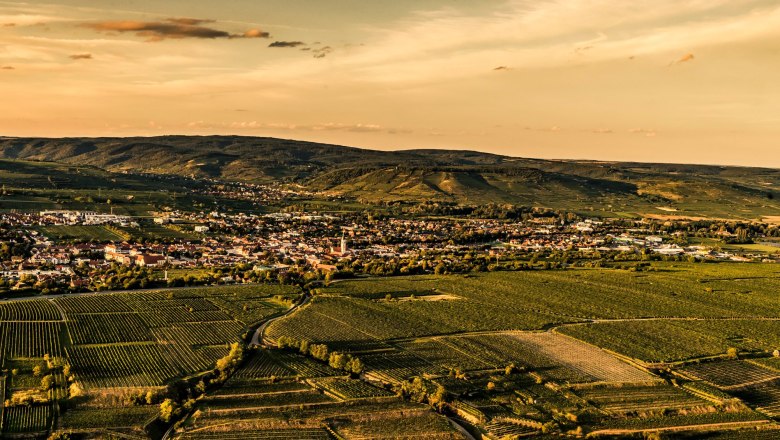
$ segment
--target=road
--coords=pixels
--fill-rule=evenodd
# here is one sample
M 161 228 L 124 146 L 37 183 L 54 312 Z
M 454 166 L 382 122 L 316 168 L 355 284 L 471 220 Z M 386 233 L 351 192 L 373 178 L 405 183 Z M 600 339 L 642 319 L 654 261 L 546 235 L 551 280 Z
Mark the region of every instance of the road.
M 292 313 L 309 302 L 311 297 L 309 293 L 305 292 L 302 300 L 286 311 L 278 316 L 268 319 L 260 325 L 253 335 L 250 346 L 255 346 L 268 345 L 264 340 L 264 332 L 267 326 L 272 322 L 290 315 Z

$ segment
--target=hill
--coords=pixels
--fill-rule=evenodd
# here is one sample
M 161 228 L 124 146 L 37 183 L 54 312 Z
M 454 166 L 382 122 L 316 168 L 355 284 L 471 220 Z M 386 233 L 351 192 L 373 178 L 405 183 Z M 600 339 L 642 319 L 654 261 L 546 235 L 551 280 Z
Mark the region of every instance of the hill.
M 471 151 L 443 150 L 380 151 L 300 141 L 258 137 L 226 136 L 164 136 L 125 138 L 0 138 L 0 159 L 55 162 L 81 166 L 88 165 L 113 172 L 147 173 L 198 178 L 259 182 L 279 181 L 299 184 L 312 190 L 358 198 L 368 202 L 389 201 L 430 201 L 448 203 L 511 203 L 615 214 L 631 213 L 732 218 L 753 218 L 775 215 L 779 212 L 780 170 L 774 169 L 706 165 L 658 164 L 527 159 Z

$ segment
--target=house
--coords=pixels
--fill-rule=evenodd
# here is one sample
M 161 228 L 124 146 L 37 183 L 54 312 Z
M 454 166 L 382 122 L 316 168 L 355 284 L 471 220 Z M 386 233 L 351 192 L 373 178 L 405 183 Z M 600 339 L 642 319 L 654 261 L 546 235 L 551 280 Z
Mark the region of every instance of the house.
M 135 264 L 142 267 L 155 267 L 165 262 L 166 257 L 162 255 L 143 254 L 139 254 L 135 256 Z

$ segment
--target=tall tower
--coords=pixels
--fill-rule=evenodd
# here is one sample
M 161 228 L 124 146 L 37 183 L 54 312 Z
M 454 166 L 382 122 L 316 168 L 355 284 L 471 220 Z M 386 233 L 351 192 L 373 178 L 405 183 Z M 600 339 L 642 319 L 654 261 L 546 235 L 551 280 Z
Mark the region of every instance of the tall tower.
M 342 255 L 346 254 L 347 250 L 348 252 L 347 241 L 343 232 L 343 234 L 342 235 L 340 249 Z

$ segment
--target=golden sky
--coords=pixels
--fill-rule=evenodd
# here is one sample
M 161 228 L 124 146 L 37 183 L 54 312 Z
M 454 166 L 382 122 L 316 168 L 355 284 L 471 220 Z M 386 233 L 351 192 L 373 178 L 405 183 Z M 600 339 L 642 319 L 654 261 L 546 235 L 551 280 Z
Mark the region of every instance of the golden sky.
M 281 137 L 383 149 L 438 148 L 471 149 L 527 157 L 736 164 L 780 167 L 780 3 L 776 0 L 507 0 L 451 1 L 417 0 L 221 0 L 130 0 L 0 1 L 0 136 L 110 136 L 180 134 L 234 134 Z

